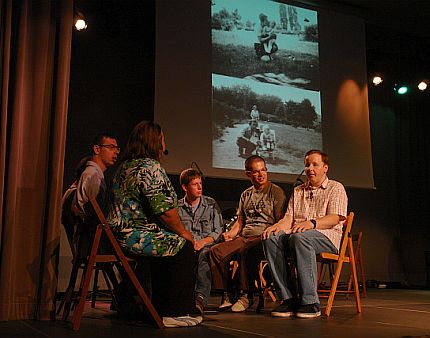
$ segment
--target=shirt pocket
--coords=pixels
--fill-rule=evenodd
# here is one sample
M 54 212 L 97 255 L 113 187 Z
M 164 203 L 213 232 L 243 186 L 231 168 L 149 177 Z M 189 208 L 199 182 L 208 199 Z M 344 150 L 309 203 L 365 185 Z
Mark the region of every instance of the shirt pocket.
M 201 232 L 207 235 L 208 234 L 212 232 L 213 230 L 212 231 L 213 226 L 213 222 L 211 221 L 210 217 L 201 217 L 198 223 L 200 223 Z

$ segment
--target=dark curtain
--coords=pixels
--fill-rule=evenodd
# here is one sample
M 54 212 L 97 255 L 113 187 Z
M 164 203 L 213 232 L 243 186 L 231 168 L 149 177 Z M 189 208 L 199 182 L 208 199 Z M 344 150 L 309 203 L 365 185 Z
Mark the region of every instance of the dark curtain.
M 0 89 L 1 113 L 0 138 L 0 320 L 35 319 L 49 319 L 52 313 L 57 281 L 56 264 L 60 233 L 60 216 L 64 155 L 66 133 L 73 12 L 73 0 L 0 0 Z

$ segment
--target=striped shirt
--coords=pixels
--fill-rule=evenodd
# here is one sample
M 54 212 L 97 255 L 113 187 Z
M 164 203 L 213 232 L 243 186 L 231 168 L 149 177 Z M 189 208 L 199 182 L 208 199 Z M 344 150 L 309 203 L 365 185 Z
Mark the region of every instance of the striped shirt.
M 336 248 L 339 249 L 342 235 L 342 225 L 347 215 L 347 207 L 348 199 L 343 185 L 337 181 L 331 180 L 330 181 L 327 176 L 323 183 L 319 187 L 315 188 L 309 185 L 309 181 L 293 189 L 295 193 L 291 196 L 286 214 L 292 216 L 294 224 L 313 219 L 316 219 L 331 214 L 335 214 L 340 216 L 340 222 L 331 229 L 315 229 L 330 239 Z

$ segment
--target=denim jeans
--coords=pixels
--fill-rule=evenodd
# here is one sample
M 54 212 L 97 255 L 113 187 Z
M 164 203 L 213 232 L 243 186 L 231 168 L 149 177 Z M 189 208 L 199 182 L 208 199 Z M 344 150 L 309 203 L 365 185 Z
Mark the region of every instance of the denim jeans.
M 301 294 L 301 304 L 304 305 L 308 304 L 319 303 L 319 299 L 317 293 L 317 269 L 316 254 L 323 252 L 337 253 L 337 249 L 325 235 L 316 230 L 309 230 L 301 233 L 289 234 L 281 232 L 276 235 L 271 234 L 269 238 L 263 242 L 264 251 L 269 264 L 273 279 L 283 300 L 290 299 L 296 296 L 291 286 L 289 279 L 290 274 L 288 270 L 287 255 L 291 255 L 294 259 L 297 268 L 298 282 Z
M 197 265 L 196 280 L 195 291 L 196 295 L 200 295 L 203 299 L 205 305 L 206 305 L 210 295 L 211 289 L 212 279 L 211 270 L 209 264 L 209 253 L 212 246 L 206 246 L 197 253 L 198 257 L 197 261 L 198 261 Z

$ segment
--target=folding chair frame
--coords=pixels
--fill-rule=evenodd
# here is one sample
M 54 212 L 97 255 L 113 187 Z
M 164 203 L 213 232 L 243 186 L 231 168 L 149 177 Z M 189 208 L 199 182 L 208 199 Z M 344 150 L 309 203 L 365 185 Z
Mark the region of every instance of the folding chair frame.
M 331 284 L 331 289 L 329 290 L 319 289 L 318 292 L 329 292 L 327 304 L 325 312 L 326 316 L 330 316 L 336 292 L 350 293 L 353 292 L 355 296 L 357 312 L 361 314 L 361 308 L 360 293 L 358 285 L 356 262 L 352 240 L 351 231 L 354 215 L 351 211 L 347 218 L 340 249 L 339 254 L 325 253 L 321 253 L 317 256 L 317 260 L 320 262 L 329 264 L 334 262 L 337 263 L 336 269 Z M 342 269 L 344 263 L 350 263 L 352 272 L 352 280 L 354 287 L 354 291 L 347 291 L 337 290 Z M 348 249 L 348 257 L 346 254 Z
M 73 313 L 73 330 L 79 330 L 83 311 L 85 306 L 88 291 L 93 270 L 96 263 L 101 262 L 115 262 L 120 263 L 136 289 L 140 298 L 141 298 L 152 317 L 160 329 L 164 328 L 163 321 L 153 306 L 150 300 L 138 280 L 129 263 L 112 232 L 95 198 L 90 198 L 90 201 L 101 223 L 97 227 L 88 261 L 83 275 L 84 281 L 82 285 L 79 302 Z M 99 255 L 98 250 L 102 233 L 104 231 L 114 250 L 114 255 Z

